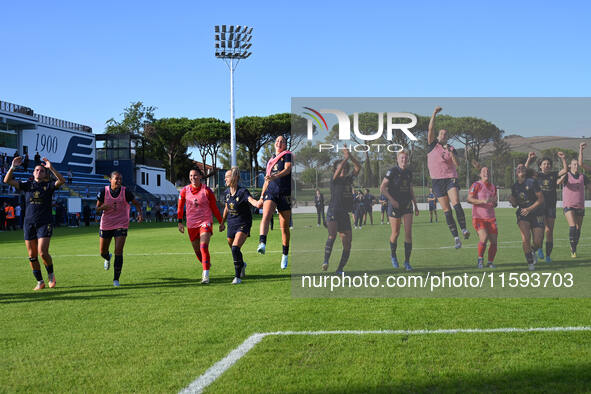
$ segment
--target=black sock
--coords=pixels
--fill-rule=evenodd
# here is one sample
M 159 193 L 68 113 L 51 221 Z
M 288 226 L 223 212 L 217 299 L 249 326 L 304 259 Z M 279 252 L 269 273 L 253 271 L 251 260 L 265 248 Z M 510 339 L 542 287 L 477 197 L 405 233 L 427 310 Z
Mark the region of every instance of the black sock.
M 236 278 L 240 278 L 241 272 L 244 265 L 243 258 L 243 256 L 241 252 L 240 247 L 236 246 L 232 246 L 231 249 L 234 263 L 235 271 L 235 276 Z
M 464 211 L 460 203 L 458 203 L 453 207 L 456 213 L 457 220 L 459 225 L 460 225 L 461 230 L 464 231 L 466 230 L 466 221 Z
M 526 252 L 525 255 L 526 259 L 528 264 L 533 264 L 534 259 L 533 254 L 533 252 Z
M 447 225 L 453 237 L 458 237 L 458 230 L 451 211 L 447 211 L 445 212 L 444 212 Z
M 581 228 L 577 228 L 576 231 L 576 245 L 578 246 L 579 241 L 581 233 Z
M 260 235 L 259 238 L 259 242 L 261 243 L 266 244 L 267 240 L 267 235 Z
M 49 274 L 53 274 L 54 270 L 54 268 L 53 264 L 46 266 L 46 270 L 48 274 L 49 276 Z
M 342 271 L 348 260 L 350 255 L 350 249 L 343 249 L 341 258 L 337 271 Z
M 108 252 L 106 253 L 102 253 L 101 256 L 102 257 L 106 260 L 110 261 L 111 257 L 109 253 Z
M 123 256 L 121 255 L 115 255 L 114 268 L 114 280 L 119 280 L 122 269 L 123 261 Z
M 411 253 L 412 249 L 412 243 L 408 243 L 406 242 L 404 243 L 405 253 L 405 262 L 409 262 L 410 260 Z
M 548 242 L 547 240 L 546 245 L 546 250 L 545 248 L 546 256 L 548 256 L 549 257 L 552 251 L 553 247 L 553 242 Z
M 333 246 L 335 241 L 335 238 L 328 237 L 325 246 L 324 263 L 328 263 L 331 255 Z
M 33 274 L 36 280 L 39 282 L 43 281 L 43 279 L 42 275 L 41 270 L 32 270 Z
M 574 226 L 570 226 L 569 229 L 569 239 L 571 247 L 571 250 L 573 253 L 576 252 L 576 248 L 577 244 L 576 239 L 576 227 Z
M 289 245 L 282 245 L 282 251 L 283 255 L 288 255 L 289 253 Z
M 397 242 L 391 243 L 393 242 L 390 242 L 391 256 L 393 258 L 397 258 L 396 254 L 397 248 Z

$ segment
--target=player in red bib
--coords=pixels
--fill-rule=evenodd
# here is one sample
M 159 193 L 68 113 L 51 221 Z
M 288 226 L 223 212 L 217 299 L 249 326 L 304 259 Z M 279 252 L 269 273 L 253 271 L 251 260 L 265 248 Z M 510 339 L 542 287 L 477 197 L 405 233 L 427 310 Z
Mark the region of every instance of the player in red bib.
M 188 235 L 198 260 L 202 263 L 203 270 L 201 284 L 209 284 L 209 271 L 211 264 L 211 260 L 208 247 L 212 233 L 212 227 L 213 223 L 212 214 L 214 215 L 220 224 L 219 231 L 224 231 L 225 227 L 223 223 L 222 217 L 216 203 L 216 199 L 214 194 L 210 188 L 200 182 L 203 177 L 202 172 L 197 168 L 190 171 L 189 178 L 191 183 L 183 188 L 180 193 L 177 212 L 178 216 L 178 226 L 179 232 L 184 233 L 183 218 L 183 211 L 186 215 Z
M 495 186 L 489 182 L 489 169 L 483 166 L 480 170 L 480 180 L 476 182 L 471 186 L 467 200 L 469 203 L 473 204 L 472 213 L 472 224 L 479 236 L 478 251 L 478 268 L 484 268 L 484 256 L 487 240 L 490 244 L 488 254 L 488 268 L 495 268 L 493 263 L 497 250 L 497 243 L 498 231 L 494 209 L 497 205 L 497 191 Z

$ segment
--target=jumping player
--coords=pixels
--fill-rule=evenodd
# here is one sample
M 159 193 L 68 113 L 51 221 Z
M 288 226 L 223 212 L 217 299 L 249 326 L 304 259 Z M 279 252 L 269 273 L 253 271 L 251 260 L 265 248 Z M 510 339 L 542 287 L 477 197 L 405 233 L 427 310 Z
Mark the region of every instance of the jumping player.
M 52 256 L 48 253 L 53 229 L 52 220 L 52 198 L 54 191 L 66 182 L 63 176 L 55 169 L 47 158 L 43 158 L 44 164 L 36 165 L 33 172 L 33 180 L 19 182 L 13 179 L 13 173 L 15 168 L 22 164 L 23 159 L 20 155 L 13 159 L 12 164 L 4 178 L 4 182 L 25 193 L 26 211 L 23 225 L 25 242 L 28 252 L 30 265 L 37 283 L 33 290 L 37 291 L 45 288 L 38 257 L 40 254 L 48 275 L 48 286 L 53 289 L 56 285 Z M 54 182 L 49 181 L 49 171 L 58 179 Z
M 472 213 L 472 223 L 479 237 L 478 252 L 478 268 L 484 268 L 484 255 L 488 240 L 490 243 L 488 254 L 488 268 L 495 268 L 493 263 L 497 250 L 497 245 L 498 231 L 494 209 L 497 205 L 497 191 L 495 186 L 489 182 L 489 169 L 483 166 L 480 170 L 480 180 L 476 182 L 471 186 L 467 200 L 469 203 L 473 204 Z
M 390 242 L 391 256 L 391 261 L 394 268 L 399 268 L 399 264 L 396 256 L 397 240 L 400 232 L 401 222 L 404 221 L 405 239 L 404 243 L 405 253 L 404 267 L 408 271 L 412 270 L 410 263 L 410 259 L 412 248 L 412 238 L 413 206 L 414 206 L 414 215 L 419 216 L 419 211 L 412 187 L 412 175 L 411 171 L 408 167 L 409 163 L 409 157 L 407 152 L 403 151 L 397 154 L 397 163 L 398 165 L 388 170 L 381 184 L 380 191 L 389 200 L 388 209 L 388 215 L 391 228 Z
M 275 153 L 271 159 L 267 162 L 265 181 L 261 193 L 261 198 L 258 203 L 258 207 L 263 209 L 263 216 L 260 225 L 259 245 L 256 251 L 261 254 L 265 254 L 268 230 L 270 220 L 276 208 L 279 214 L 279 219 L 282 236 L 282 250 L 281 269 L 286 269 L 288 264 L 288 260 L 290 237 L 291 201 L 291 183 L 292 153 L 287 150 L 287 143 L 285 137 L 279 135 L 274 142 Z
M 128 231 L 130 216 L 130 203 L 136 206 L 138 222 L 143 221 L 141 206 L 134 196 L 132 192 L 122 185 L 122 175 L 117 171 L 113 171 L 110 176 L 110 184 L 100 191 L 97 196 L 96 213 L 102 212 L 99 234 L 100 240 L 100 251 L 101 255 L 104 259 L 104 269 L 109 271 L 112 254 L 109 253 L 109 249 L 112 238 L 115 237 L 114 262 L 114 273 L 113 284 L 116 288 L 120 286 L 119 281 L 123 264 L 123 249 L 125 244 Z
M 232 253 L 235 271 L 235 276 L 231 284 L 240 284 L 242 279 L 245 275 L 246 264 L 243 260 L 243 256 L 241 250 L 243 244 L 250 235 L 250 231 L 252 224 L 252 215 L 249 203 L 256 208 L 258 202 L 252 197 L 247 189 L 239 186 L 240 172 L 237 167 L 234 167 L 225 173 L 225 184 L 228 188 L 225 192 L 225 207 L 221 224 L 225 223 L 226 218 L 228 222 L 227 231 L 227 240 Z
M 457 227 L 450 208 L 453 207 L 456 213 L 456 217 L 462 232 L 465 239 L 469 238 L 470 234 L 466 227 L 466 221 L 464 212 L 459 200 L 459 187 L 457 183 L 457 172 L 458 162 L 456 157 L 457 153 L 453 146 L 448 144 L 448 134 L 447 130 L 440 130 L 436 139 L 434 129 L 435 117 L 443 109 L 438 106 L 435 109 L 431 117 L 428 128 L 428 167 L 432 183 L 433 190 L 436 197 L 444 212 L 446 221 L 451 233 L 455 240 L 455 249 L 461 248 L 462 244 L 458 235 Z
M 546 246 L 545 261 L 549 263 L 551 259 L 550 255 L 553 248 L 553 233 L 556 215 L 557 189 L 557 181 L 565 172 L 564 168 L 567 168 L 564 152 L 557 152 L 557 156 L 562 160 L 563 168 L 560 172 L 552 170 L 553 163 L 551 158 L 545 156 L 538 162 L 539 170 L 537 174 L 537 180 L 544 196 L 544 218 Z M 531 162 L 536 158 L 535 152 L 529 152 L 525 166 L 528 167 Z M 536 251 L 539 259 L 544 259 L 544 254 L 540 244 L 540 248 Z
M 201 262 L 203 270 L 201 284 L 209 284 L 209 272 L 211 264 L 211 259 L 208 247 L 212 233 L 212 227 L 213 223 L 212 214 L 214 215 L 220 224 L 219 229 L 222 232 L 225 228 L 221 215 L 217 207 L 215 195 L 205 184 L 201 184 L 201 180 L 204 176 L 199 168 L 190 170 L 189 177 L 191 183 L 181 190 L 177 208 L 178 226 L 179 232 L 184 233 L 183 218 L 183 212 L 186 211 L 186 219 L 189 238 L 197 258 Z
M 541 245 L 543 237 L 544 219 L 544 214 L 543 210 L 544 198 L 543 194 L 536 180 L 532 177 L 534 172 L 529 173 L 525 165 L 521 164 L 516 169 L 517 182 L 511 188 L 511 196 L 509 200 L 513 207 L 518 207 L 516 212 L 517 222 L 521 233 L 523 250 L 530 270 L 535 270 L 535 265 L 537 261 L 537 256 L 535 252 Z
M 337 233 L 339 233 L 342 243 L 343 249 L 340 261 L 336 271 L 337 274 L 343 274 L 343 270 L 349 258 L 352 241 L 352 237 L 351 220 L 349 214 L 353 208 L 353 203 L 352 184 L 354 179 L 359 173 L 361 166 L 355 156 L 350 153 L 348 149 L 343 150 L 344 160 L 335 162 L 334 167 L 334 173 L 330 185 L 331 196 L 327 212 L 327 221 L 328 237 L 325 246 L 324 262 L 321 269 L 325 272 L 328 268 L 330 258 Z M 353 171 L 349 173 L 350 166 L 349 159 L 353 162 L 354 167 Z

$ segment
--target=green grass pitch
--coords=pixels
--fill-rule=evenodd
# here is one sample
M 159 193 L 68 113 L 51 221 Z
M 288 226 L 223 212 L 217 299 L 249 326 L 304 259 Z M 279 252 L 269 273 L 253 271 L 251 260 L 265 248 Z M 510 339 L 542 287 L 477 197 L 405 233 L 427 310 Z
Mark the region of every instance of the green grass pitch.
M 22 232 L 0 233 L 0 263 L 2 275 L 0 294 L 0 392 L 178 392 L 254 333 L 281 331 L 349 330 L 402 330 L 470 328 L 591 326 L 591 301 L 587 298 L 325 298 L 293 297 L 290 271 L 279 270 L 280 234 L 277 228 L 270 232 L 266 256 L 256 255 L 258 220 L 254 223 L 252 235 L 243 248 L 248 273 L 242 285 L 232 286 L 233 266 L 225 235 L 215 232 L 210 248 L 212 255 L 211 285 L 200 285 L 201 265 L 197 264 L 186 235 L 179 234 L 174 223 L 131 225 L 127 241 L 120 289 L 112 287 L 112 270 L 104 272 L 98 250 L 98 227 L 74 229 L 57 228 L 49 250 L 53 254 L 58 288 L 32 292 L 35 282 L 28 265 Z M 572 332 L 506 333 L 487 334 L 279 336 L 267 337 L 213 383 L 205 392 L 429 392 L 452 391 L 544 392 L 588 391 L 591 386 L 591 331 Z M 425 211 L 416 220 L 412 262 L 417 272 L 440 263 L 458 270 L 474 269 L 477 240 L 473 236 L 461 250 L 437 249 L 452 242 L 440 211 L 440 223 L 430 225 Z M 350 271 L 363 271 L 362 258 L 371 261 L 371 269 L 391 270 L 388 254 L 389 226 L 377 224 L 354 232 Z M 525 264 L 513 211 L 498 209 L 500 244 L 497 260 L 499 269 L 524 270 Z M 557 219 L 553 257 L 558 271 L 588 268 L 591 264 L 588 231 L 584 223 L 578 258 L 571 261 L 567 248 L 567 226 L 560 212 Z M 323 251 L 327 230 L 316 227 L 314 215 L 295 215 L 292 250 L 297 265 L 299 249 Z M 320 270 L 322 254 L 310 254 L 310 266 Z M 330 265 L 334 268 L 341 249 L 337 239 Z

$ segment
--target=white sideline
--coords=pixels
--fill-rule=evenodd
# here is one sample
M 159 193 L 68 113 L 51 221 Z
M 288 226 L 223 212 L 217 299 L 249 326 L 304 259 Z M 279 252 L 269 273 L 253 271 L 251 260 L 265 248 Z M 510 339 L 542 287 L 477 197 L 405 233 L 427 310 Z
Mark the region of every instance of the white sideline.
M 311 335 L 364 335 L 368 334 L 387 335 L 415 335 L 438 334 L 481 333 L 516 333 L 541 332 L 591 331 L 591 326 L 580 326 L 578 327 L 548 327 L 526 328 L 502 328 L 480 329 L 448 329 L 426 330 L 355 330 L 313 331 L 282 331 L 262 333 L 256 333 L 247 338 L 243 343 L 233 350 L 225 357 L 207 370 L 187 387 L 180 391 L 181 394 L 200 393 L 218 378 L 248 352 L 253 348 L 267 336 Z

